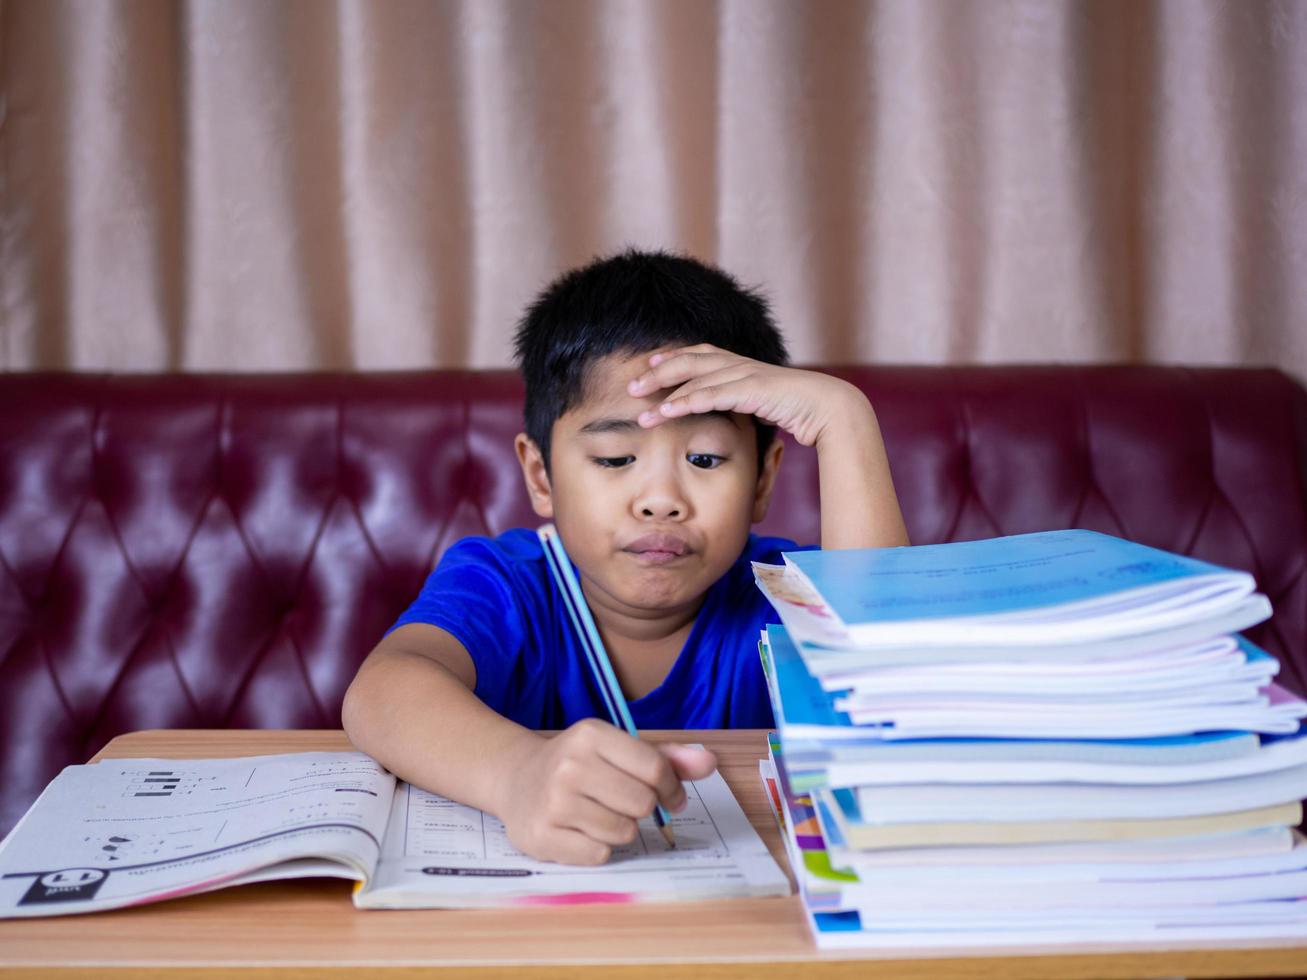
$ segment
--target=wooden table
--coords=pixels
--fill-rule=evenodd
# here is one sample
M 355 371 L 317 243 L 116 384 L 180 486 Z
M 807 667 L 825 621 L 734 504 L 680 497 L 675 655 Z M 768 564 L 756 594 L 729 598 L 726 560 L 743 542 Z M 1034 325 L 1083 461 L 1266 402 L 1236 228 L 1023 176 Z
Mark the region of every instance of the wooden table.
M 748 977 L 1043 978 L 1132 977 L 1307 976 L 1307 947 L 1277 948 L 1259 944 L 1132 950 L 1079 947 L 1052 954 L 914 950 L 892 954 L 818 952 L 812 944 L 796 897 L 660 905 L 541 908 L 506 911 L 356 911 L 349 898 L 350 882 L 323 879 L 253 885 L 127 910 L 57 918 L 0 921 L 0 976 L 22 974 L 66 977 L 165 976 L 185 968 L 188 976 L 224 976 L 235 967 L 253 968 L 241 976 L 320 977 L 379 975 L 390 978 L 437 974 L 441 977 L 588 978 Z M 139 757 L 200 758 L 350 748 L 342 732 L 331 731 L 177 730 L 141 732 L 113 739 L 94 759 Z M 651 738 L 701 741 L 718 753 L 725 778 L 779 863 L 788 869 L 781 841 L 758 780 L 757 761 L 765 752 L 765 734 L 761 730 L 647 734 Z

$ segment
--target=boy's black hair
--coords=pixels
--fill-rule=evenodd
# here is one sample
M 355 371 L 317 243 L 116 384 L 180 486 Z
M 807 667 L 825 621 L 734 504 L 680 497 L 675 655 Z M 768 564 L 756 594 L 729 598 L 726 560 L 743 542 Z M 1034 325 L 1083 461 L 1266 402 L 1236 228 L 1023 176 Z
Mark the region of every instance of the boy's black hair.
M 762 362 L 785 365 L 789 357 L 765 299 L 724 272 L 689 257 L 657 251 L 629 250 L 567 272 L 547 286 L 529 307 L 518 325 L 514 353 L 525 382 L 525 430 L 539 448 L 549 472 L 552 423 L 582 399 L 588 370 L 593 361 L 611 354 L 636 355 L 671 344 L 688 345 L 707 343 Z M 759 472 L 776 429 L 755 419 Z

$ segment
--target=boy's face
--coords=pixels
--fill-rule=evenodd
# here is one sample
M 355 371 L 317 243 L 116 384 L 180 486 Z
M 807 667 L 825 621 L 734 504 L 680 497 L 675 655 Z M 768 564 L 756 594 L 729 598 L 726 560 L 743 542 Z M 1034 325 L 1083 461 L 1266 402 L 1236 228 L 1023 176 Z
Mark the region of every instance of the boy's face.
M 616 354 L 596 361 L 590 369 L 583 400 L 555 421 L 551 435 L 551 477 L 546 475 L 537 446 L 521 433 L 515 443 L 536 515 L 553 520 L 571 559 L 577 565 L 588 601 L 595 612 L 650 619 L 694 605 L 741 554 L 752 522 L 764 518 L 783 446 L 773 441 L 759 476 L 755 430 L 751 416 L 723 413 L 685 416 L 645 430 L 635 421 L 642 410 L 656 410 L 667 391 L 637 398 L 628 394 L 627 383 L 646 370 L 651 351 L 635 355 Z

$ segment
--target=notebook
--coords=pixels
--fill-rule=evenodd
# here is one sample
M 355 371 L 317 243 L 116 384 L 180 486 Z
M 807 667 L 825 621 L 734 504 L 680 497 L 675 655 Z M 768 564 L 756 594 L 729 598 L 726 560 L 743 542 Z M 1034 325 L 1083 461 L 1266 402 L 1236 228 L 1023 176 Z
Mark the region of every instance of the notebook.
M 353 902 L 359 908 L 471 908 L 587 902 L 650 902 L 789 894 L 789 884 L 719 773 L 687 784 L 688 806 L 674 817 L 677 846 L 670 849 L 650 819 L 641 820 L 639 837 L 598 868 L 569 866 L 531 859 L 512 846 L 501 823 L 491 815 L 399 781 L 368 756 L 354 752 L 312 752 L 283 755 L 201 760 L 113 760 L 67 768 L 55 778 L 0 847 L 0 917 L 44 916 L 118 908 L 258 881 L 316 876 L 354 879 Z

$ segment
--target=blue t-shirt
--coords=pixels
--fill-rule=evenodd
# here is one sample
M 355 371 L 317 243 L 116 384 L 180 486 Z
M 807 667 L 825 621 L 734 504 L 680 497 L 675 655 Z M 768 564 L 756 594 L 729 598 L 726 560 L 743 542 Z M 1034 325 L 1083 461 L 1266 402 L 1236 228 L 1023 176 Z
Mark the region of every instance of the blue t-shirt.
M 427 623 L 446 630 L 462 642 L 476 666 L 476 696 L 500 714 L 531 729 L 561 729 L 589 716 L 610 720 L 534 530 L 512 529 L 494 538 L 468 537 L 451 547 L 392 629 L 411 623 Z M 781 562 L 780 551 L 798 549 L 790 540 L 750 535 L 741 557 L 709 589 L 684 646 L 661 685 L 628 705 L 638 729 L 759 728 L 774 724 L 757 648 L 760 629 L 779 620 L 753 580 L 750 561 Z

